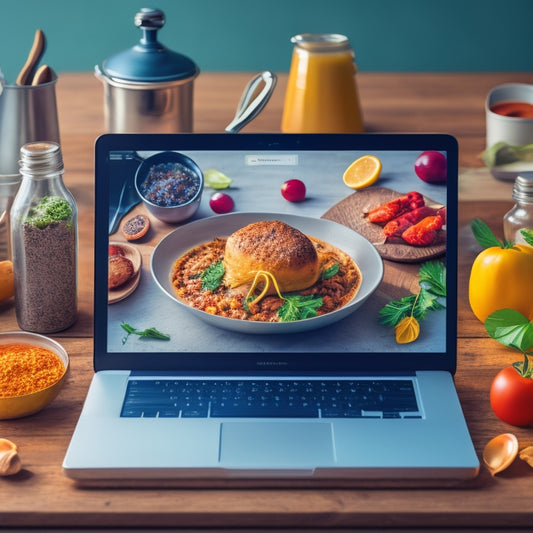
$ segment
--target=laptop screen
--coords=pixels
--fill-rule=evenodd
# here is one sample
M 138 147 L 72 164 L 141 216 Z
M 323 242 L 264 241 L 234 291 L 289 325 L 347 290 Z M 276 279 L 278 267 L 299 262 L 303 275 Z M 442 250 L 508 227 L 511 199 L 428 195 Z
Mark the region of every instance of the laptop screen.
M 95 368 L 197 372 L 296 372 L 407 371 L 417 369 L 455 369 L 456 320 L 457 142 L 447 135 L 374 134 L 334 135 L 230 134 L 109 134 L 96 140 L 95 304 Z

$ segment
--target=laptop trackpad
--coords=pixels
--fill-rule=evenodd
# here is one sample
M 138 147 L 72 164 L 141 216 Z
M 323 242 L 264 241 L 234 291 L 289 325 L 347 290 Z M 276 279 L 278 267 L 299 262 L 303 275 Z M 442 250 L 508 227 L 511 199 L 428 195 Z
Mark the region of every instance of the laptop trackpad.
M 312 466 L 323 464 L 330 464 L 334 462 L 334 452 L 332 428 L 332 423 L 281 421 L 272 422 L 266 421 L 223 422 L 221 428 L 220 459 L 221 463 L 267 466 L 273 467 Z

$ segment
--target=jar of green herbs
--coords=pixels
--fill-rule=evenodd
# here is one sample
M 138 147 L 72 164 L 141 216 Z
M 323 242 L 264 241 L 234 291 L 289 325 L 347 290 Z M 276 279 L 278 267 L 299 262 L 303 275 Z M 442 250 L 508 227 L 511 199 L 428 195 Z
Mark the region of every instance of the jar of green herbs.
M 11 210 L 11 237 L 13 264 L 15 276 L 15 303 L 17 320 L 21 329 L 41 333 L 51 333 L 63 330 L 72 325 L 77 319 L 77 245 L 78 235 L 77 208 L 74 198 L 63 183 L 64 167 L 60 145 L 50 142 L 37 142 L 24 145 L 21 149 L 20 170 L 22 180 Z

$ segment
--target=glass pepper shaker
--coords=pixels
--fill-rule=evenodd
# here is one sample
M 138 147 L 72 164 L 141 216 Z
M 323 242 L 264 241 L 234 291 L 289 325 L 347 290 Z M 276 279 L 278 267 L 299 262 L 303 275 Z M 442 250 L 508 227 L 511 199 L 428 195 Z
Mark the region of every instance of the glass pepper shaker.
M 520 232 L 521 229 L 528 229 L 533 230 L 533 174 L 524 174 L 517 177 L 513 188 L 512 197 L 516 204 L 511 210 L 504 215 L 503 223 L 505 239 L 516 244 L 527 244 Z
M 36 142 L 23 145 L 20 151 L 20 170 L 22 180 L 11 210 L 11 236 L 12 254 L 15 277 L 15 302 L 17 321 L 21 329 L 39 333 L 51 333 L 63 330 L 72 325 L 77 319 L 77 247 L 78 233 L 77 210 L 75 200 L 63 183 L 64 167 L 60 145 L 50 142 Z

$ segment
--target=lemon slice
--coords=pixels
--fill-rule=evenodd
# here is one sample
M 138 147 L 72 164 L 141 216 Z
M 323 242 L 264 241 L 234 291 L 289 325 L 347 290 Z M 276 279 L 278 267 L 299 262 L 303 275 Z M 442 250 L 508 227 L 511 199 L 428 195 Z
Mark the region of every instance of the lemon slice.
M 381 161 L 375 155 L 365 155 L 354 161 L 344 172 L 343 179 L 344 183 L 349 187 L 355 189 L 363 189 L 375 183 L 379 177 L 382 167 Z
M 229 187 L 233 180 L 221 172 L 215 169 L 209 169 L 204 172 L 204 179 L 205 185 L 211 188 L 216 189 L 224 189 Z

